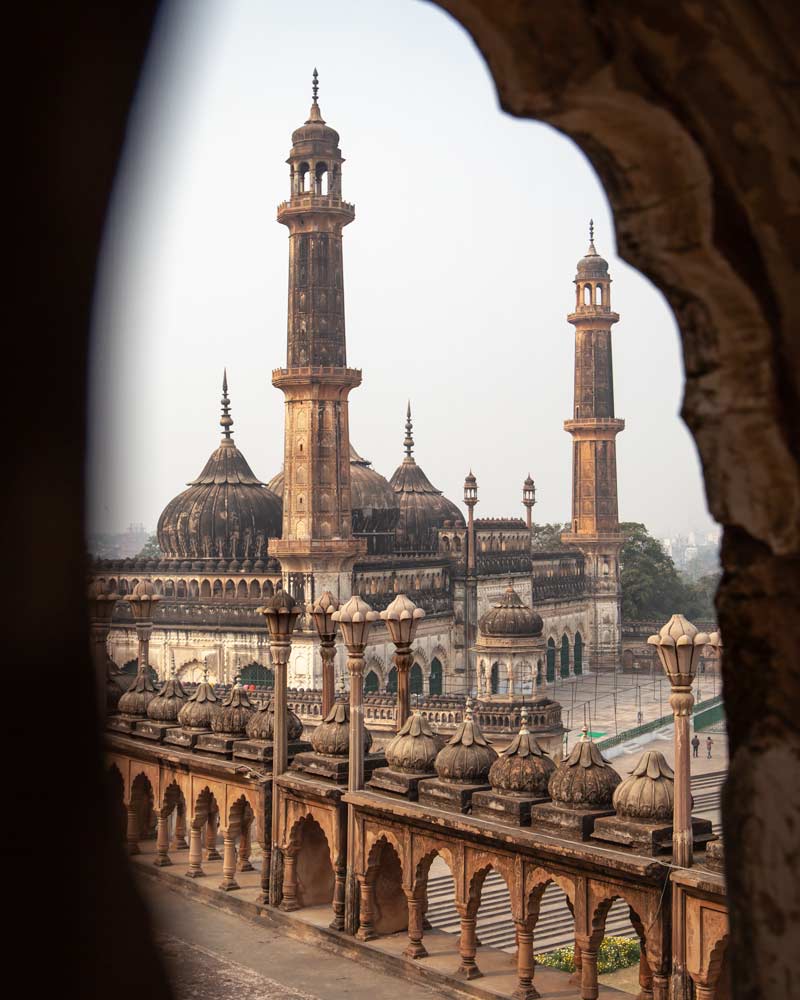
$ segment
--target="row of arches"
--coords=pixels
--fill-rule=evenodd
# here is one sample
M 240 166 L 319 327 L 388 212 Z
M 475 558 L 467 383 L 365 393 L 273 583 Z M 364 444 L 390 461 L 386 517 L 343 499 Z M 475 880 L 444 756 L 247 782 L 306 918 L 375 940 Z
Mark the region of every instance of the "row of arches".
M 580 309 L 581 306 L 595 306 L 608 308 L 610 304 L 609 299 L 609 288 L 607 283 L 603 282 L 591 283 L 593 282 L 581 282 L 577 287 L 576 308 Z
M 409 671 L 409 690 L 412 695 L 443 695 L 443 667 L 442 662 L 438 656 L 434 656 L 431 661 L 430 668 L 426 677 L 419 662 L 414 662 Z M 384 678 L 382 669 L 374 660 L 368 665 L 364 677 L 364 694 L 378 693 L 397 694 L 397 668 L 392 666 Z
M 133 778 L 126 802 L 125 783 L 117 764 L 111 764 L 107 774 L 107 786 L 119 837 L 124 841 L 129 855 L 139 855 L 144 841 L 156 841 L 154 864 L 160 867 L 173 865 L 170 853 L 188 851 L 188 877 L 203 877 L 203 861 L 223 861 L 221 889 L 239 889 L 235 873 L 256 870 L 250 860 L 256 827 L 254 810 L 244 793 L 229 806 L 227 815 L 223 815 L 215 796 L 208 786 L 202 789 L 192 803 L 188 803 L 180 786 L 176 781 L 169 783 L 158 801 L 149 777 L 143 771 Z M 224 853 L 219 853 L 220 837 Z
M 156 593 L 162 596 L 179 599 L 200 600 L 262 600 L 274 596 L 275 586 L 272 580 L 260 581 L 256 579 L 249 580 L 241 579 L 237 581 L 230 578 L 177 579 L 169 578 L 165 579 L 157 578 L 152 581 Z M 112 578 L 107 581 L 109 588 L 123 596 L 132 592 L 139 580 L 123 578 L 118 579 Z
M 574 641 L 571 648 L 568 635 L 564 632 L 557 650 L 556 641 L 553 637 L 548 638 L 546 650 L 546 681 L 550 683 L 555 682 L 557 659 L 558 663 L 559 675 L 563 678 L 569 677 L 571 673 L 577 676 L 582 675 L 583 669 L 584 647 L 584 640 L 579 630 L 575 635 Z

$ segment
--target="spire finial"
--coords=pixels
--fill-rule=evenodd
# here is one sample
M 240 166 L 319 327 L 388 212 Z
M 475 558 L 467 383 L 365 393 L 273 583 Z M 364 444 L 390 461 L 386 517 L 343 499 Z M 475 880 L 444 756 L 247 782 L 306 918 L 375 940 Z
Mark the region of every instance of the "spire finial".
M 473 702 L 472 697 L 468 696 L 465 703 L 465 708 L 464 721 L 473 721 Z
M 414 445 L 414 442 L 412 434 L 413 427 L 412 423 L 410 401 L 408 401 L 407 410 L 407 415 L 405 427 L 406 431 L 406 435 L 404 441 L 405 452 L 406 452 L 406 461 L 413 461 L 412 453 Z
M 208 656 L 204 657 L 203 675 L 203 679 L 204 683 L 208 683 Z
M 593 219 L 590 219 L 589 228 L 589 248 L 587 254 L 588 255 L 592 254 L 596 255 L 597 253 L 594 243 L 594 228 Z
M 312 86 L 313 104 L 316 105 L 318 104 L 318 91 L 319 87 L 318 82 L 318 74 L 316 66 L 313 71 L 312 82 Z
M 233 420 L 230 414 L 230 403 L 228 393 L 227 374 L 227 370 L 224 369 L 221 404 L 222 408 L 222 415 L 220 419 L 220 424 L 223 429 L 223 440 L 231 440 L 231 428 L 233 424 Z
M 520 734 L 528 734 L 529 732 L 528 726 L 529 722 L 529 713 L 527 707 L 523 706 L 521 713 L 521 723 Z

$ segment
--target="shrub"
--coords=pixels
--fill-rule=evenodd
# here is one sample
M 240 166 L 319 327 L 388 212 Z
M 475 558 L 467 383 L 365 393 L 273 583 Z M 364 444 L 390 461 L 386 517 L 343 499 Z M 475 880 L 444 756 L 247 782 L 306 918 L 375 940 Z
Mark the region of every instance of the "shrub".
M 618 937 L 605 937 L 598 948 L 598 974 L 604 974 L 626 968 L 638 963 L 640 955 L 640 945 L 637 939 Z M 542 955 L 536 955 L 536 962 L 543 966 L 557 969 L 567 972 L 575 972 L 574 955 L 574 950 L 573 946 L 567 946 Z

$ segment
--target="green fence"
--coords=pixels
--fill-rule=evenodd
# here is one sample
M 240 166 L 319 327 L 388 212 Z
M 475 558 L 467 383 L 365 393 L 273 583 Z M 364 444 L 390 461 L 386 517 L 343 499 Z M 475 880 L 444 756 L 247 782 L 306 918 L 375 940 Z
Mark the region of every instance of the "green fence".
M 614 736 L 598 741 L 597 745 L 600 750 L 607 750 L 646 734 L 657 730 L 673 722 L 673 715 L 671 713 L 644 724 L 624 731 Z M 695 729 L 706 728 L 724 718 L 724 709 L 720 695 L 696 704 L 693 711 L 693 721 Z

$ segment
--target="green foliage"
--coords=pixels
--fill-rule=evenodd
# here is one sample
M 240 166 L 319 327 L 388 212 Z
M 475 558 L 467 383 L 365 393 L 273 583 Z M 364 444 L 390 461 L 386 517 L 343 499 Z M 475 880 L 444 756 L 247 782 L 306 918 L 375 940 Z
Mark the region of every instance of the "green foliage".
M 157 535 L 154 533 L 147 536 L 147 540 L 141 551 L 137 554 L 137 558 L 161 558 L 163 555 L 158 543 Z
M 532 544 L 535 549 L 542 551 L 554 551 L 570 548 L 562 542 L 560 537 L 562 532 L 569 529 L 569 524 L 553 523 L 548 523 L 539 525 L 533 525 L 532 530 Z
M 640 954 L 640 942 L 636 939 L 617 937 L 605 937 L 598 948 L 598 973 L 602 974 L 616 971 L 620 969 L 627 968 L 639 962 Z M 571 945 L 545 954 L 535 956 L 536 962 L 543 966 L 557 969 L 570 973 L 575 971 L 574 956 L 574 949 Z
M 688 580 L 677 571 L 672 559 L 641 523 L 626 522 L 619 525 L 625 539 L 620 555 L 620 570 L 622 594 L 622 616 L 624 621 L 637 621 L 653 619 L 667 619 L 674 613 L 682 613 L 690 619 L 715 619 L 713 600 L 719 578 L 719 572 L 708 574 L 695 582 Z

